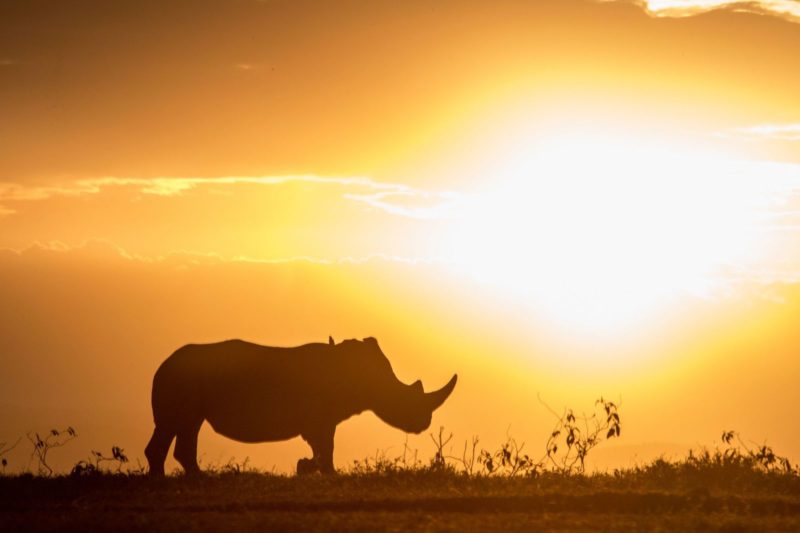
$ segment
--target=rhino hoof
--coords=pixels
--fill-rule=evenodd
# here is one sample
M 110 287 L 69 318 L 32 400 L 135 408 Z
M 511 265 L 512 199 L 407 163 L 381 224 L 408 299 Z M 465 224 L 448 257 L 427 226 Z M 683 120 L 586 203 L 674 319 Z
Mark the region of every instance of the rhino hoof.
M 319 470 L 317 463 L 312 459 L 304 458 L 297 461 L 297 475 L 300 476 L 312 474 Z

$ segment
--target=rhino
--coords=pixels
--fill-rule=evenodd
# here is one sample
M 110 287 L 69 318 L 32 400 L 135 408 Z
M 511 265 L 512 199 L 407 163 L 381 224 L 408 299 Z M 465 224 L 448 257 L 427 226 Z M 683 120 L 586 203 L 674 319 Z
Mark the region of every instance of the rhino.
M 234 440 L 250 443 L 284 440 L 300 436 L 311 446 L 313 457 L 298 460 L 297 473 L 333 473 L 334 434 L 338 423 L 369 409 L 389 425 L 411 433 L 419 433 L 430 427 L 432 414 L 452 393 L 457 381 L 457 374 L 441 389 L 426 393 L 419 379 L 410 385 L 401 383 L 375 338 L 352 339 L 336 344 L 331 337 L 328 343 L 312 343 L 294 347 L 270 347 L 239 340 L 183 346 L 170 355 L 160 366 L 154 375 L 151 398 L 155 429 L 145 451 L 151 476 L 163 476 L 165 460 L 173 439 L 176 439 L 174 456 L 187 474 L 199 474 L 197 459 L 198 432 L 206 420 L 216 432 Z

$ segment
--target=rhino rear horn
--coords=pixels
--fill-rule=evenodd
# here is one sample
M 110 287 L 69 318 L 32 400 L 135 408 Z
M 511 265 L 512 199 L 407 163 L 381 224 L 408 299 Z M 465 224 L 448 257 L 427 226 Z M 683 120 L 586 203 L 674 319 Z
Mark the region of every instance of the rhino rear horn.
M 335 345 L 335 344 L 334 340 L 332 336 L 329 336 L 328 342 L 331 346 Z
M 457 382 L 457 375 L 454 375 L 446 385 L 440 389 L 426 394 L 426 398 L 428 405 L 432 411 L 442 405 L 452 392 Z

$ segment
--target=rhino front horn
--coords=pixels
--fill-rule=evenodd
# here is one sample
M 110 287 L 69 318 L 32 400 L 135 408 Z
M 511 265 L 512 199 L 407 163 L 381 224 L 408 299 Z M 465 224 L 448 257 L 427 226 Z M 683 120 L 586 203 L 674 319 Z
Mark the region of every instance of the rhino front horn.
M 436 409 L 443 404 L 453 391 L 457 381 L 457 375 L 454 375 L 446 385 L 440 389 L 426 394 L 428 405 L 432 411 Z

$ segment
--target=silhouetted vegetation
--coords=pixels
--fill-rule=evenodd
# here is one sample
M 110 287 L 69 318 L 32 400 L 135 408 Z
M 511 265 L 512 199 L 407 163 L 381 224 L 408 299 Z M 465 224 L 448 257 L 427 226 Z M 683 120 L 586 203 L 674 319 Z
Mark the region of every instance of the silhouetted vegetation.
M 5 456 L 17 446 L 21 440 L 20 436 L 14 444 L 10 444 L 7 442 L 0 442 L 0 465 L 4 474 L 6 469 L 8 465 L 8 461 Z
M 27 437 L 33 447 L 31 460 L 36 460 L 39 475 L 54 475 L 54 470 L 48 463 L 48 455 L 53 449 L 62 447 L 78 436 L 75 430 L 71 426 L 63 430 L 53 429 L 43 437 L 37 432 L 28 432 Z
M 377 450 L 374 455 L 355 461 L 339 473 L 349 476 L 378 476 L 411 473 L 429 476 L 436 475 L 459 477 L 586 478 L 609 476 L 619 478 L 648 476 L 654 478 L 692 477 L 697 473 L 735 480 L 737 474 L 749 476 L 784 476 L 800 478 L 800 467 L 777 453 L 767 444 L 747 445 L 738 432 L 723 430 L 718 447 L 690 450 L 686 457 L 678 460 L 658 459 L 647 464 L 610 472 L 586 474 L 586 461 L 591 451 L 603 442 L 621 436 L 621 419 L 618 405 L 601 397 L 595 403 L 595 412 L 579 416 L 569 407 L 559 414 L 544 404 L 557 421 L 544 441 L 543 452 L 535 457 L 525 452 L 526 445 L 509 435 L 496 447 L 484 448 L 476 435 L 456 448 L 453 434 L 442 427 L 429 434 L 434 453 L 426 460 L 422 459 L 419 450 L 410 448 L 407 439 L 400 454 L 391 457 L 386 451 Z M 88 458 L 77 462 L 69 472 L 70 476 L 81 476 L 106 474 L 134 476 L 146 473 L 146 469 L 139 462 L 133 467 L 125 450 L 114 444 L 108 454 L 92 449 Z M 37 475 L 48 477 L 58 475 L 48 463 L 49 453 L 79 437 L 72 426 L 62 430 L 52 429 L 43 436 L 37 432 L 28 432 L 27 437 L 32 449 L 28 468 L 33 461 Z M 248 474 L 267 474 L 249 464 L 249 457 L 239 463 L 233 458 L 224 464 L 204 465 L 204 472 L 209 475 Z M 13 445 L 0 441 L 0 456 L 4 470 L 8 464 L 4 456 L 20 443 L 21 437 Z
M 566 409 L 560 414 L 547 407 L 557 420 L 546 440 L 543 453 L 536 458 L 525 452 L 525 444 L 510 436 L 494 450 L 480 447 L 480 439 L 474 435 L 469 441 L 465 441 L 460 455 L 453 455 L 452 446 L 454 435 L 441 427 L 436 434 L 429 434 L 434 446 L 434 454 L 427 463 L 420 461 L 417 450 L 409 450 L 406 442 L 402 454 L 395 457 L 389 457 L 379 451 L 373 456 L 354 463 L 352 473 L 383 473 L 404 470 L 418 470 L 445 471 L 471 476 L 536 476 L 546 472 L 553 472 L 565 475 L 584 474 L 586 469 L 586 459 L 590 451 L 603 441 L 621 436 L 621 423 L 617 404 L 601 398 L 595 402 L 595 412 L 588 416 L 577 416 L 572 409 Z
M 75 476 L 88 475 L 94 475 L 104 473 L 104 464 L 109 472 L 120 474 L 123 468 L 129 461 L 129 460 L 123 449 L 118 446 L 112 446 L 110 455 L 106 456 L 102 452 L 95 450 L 91 450 L 91 459 L 80 461 L 74 465 L 71 471 L 71 475 Z M 140 467 L 137 473 L 142 472 L 144 470 Z
M 603 472 L 586 470 L 591 450 L 622 433 L 618 404 L 600 399 L 591 415 L 578 417 L 572 409 L 553 413 L 556 423 L 544 440 L 542 454 L 529 455 L 524 444 L 509 436 L 497 446 L 484 447 L 476 436 L 458 444 L 453 434 L 441 428 L 429 434 L 432 445 L 429 453 L 411 449 L 407 442 L 396 456 L 380 451 L 345 468 L 338 476 L 313 475 L 299 476 L 267 473 L 251 466 L 248 460 L 203 466 L 206 475 L 196 478 L 180 475 L 151 479 L 140 465 L 134 468 L 123 448 L 112 446 L 109 454 L 93 451 L 87 460 L 77 462 L 70 475 L 56 475 L 47 463 L 48 452 L 78 437 L 74 429 L 29 435 L 38 474 L 0 475 L 0 527 L 32 529 L 97 528 L 131 530 L 172 529 L 189 525 L 202 528 L 257 527 L 335 529 L 495 529 L 527 530 L 532 528 L 625 530 L 633 528 L 753 530 L 800 530 L 800 468 L 765 445 L 749 445 L 736 431 L 723 431 L 717 447 L 692 451 L 681 459 L 660 458 L 635 467 Z M 0 442 L 0 456 L 14 447 Z

